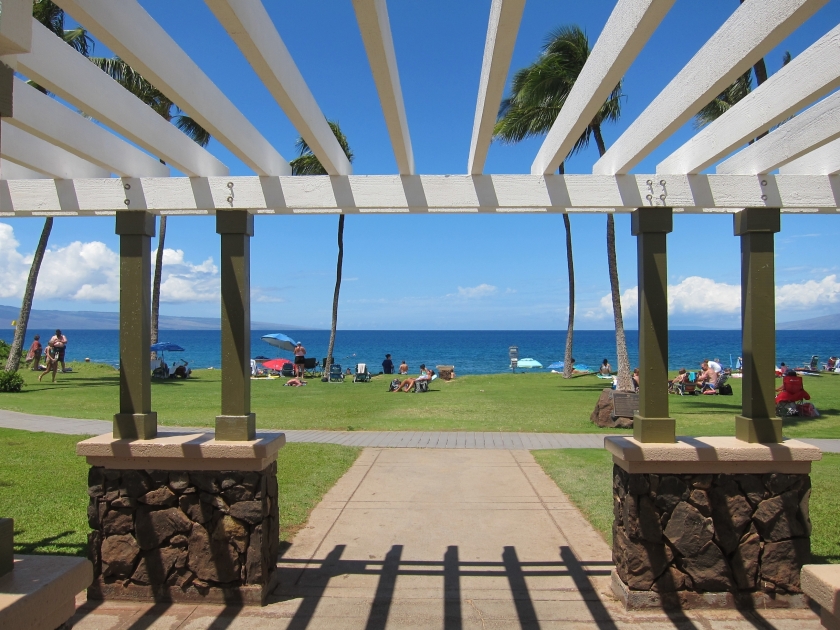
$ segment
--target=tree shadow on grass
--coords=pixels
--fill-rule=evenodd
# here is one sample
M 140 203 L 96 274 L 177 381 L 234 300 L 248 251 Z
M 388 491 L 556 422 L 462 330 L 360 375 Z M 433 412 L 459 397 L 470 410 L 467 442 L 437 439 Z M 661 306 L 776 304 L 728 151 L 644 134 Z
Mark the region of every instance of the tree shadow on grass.
M 15 553 L 25 555 L 65 555 L 86 557 L 87 553 L 87 542 L 69 543 L 56 542 L 58 540 L 77 533 L 75 530 L 66 530 L 62 532 L 33 542 L 20 542 L 16 540 L 14 545 Z M 16 538 L 26 533 L 26 530 L 15 530 L 14 535 Z

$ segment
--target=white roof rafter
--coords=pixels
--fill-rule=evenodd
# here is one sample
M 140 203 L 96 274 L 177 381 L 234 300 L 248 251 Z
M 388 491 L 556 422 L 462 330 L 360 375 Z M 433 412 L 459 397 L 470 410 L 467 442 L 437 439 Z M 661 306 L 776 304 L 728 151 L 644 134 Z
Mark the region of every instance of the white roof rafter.
M 138 177 L 165 177 L 169 175 L 169 168 L 156 159 L 134 147 L 118 137 L 15 77 L 13 95 L 13 117 L 4 119 L 9 123 L 84 159 L 121 176 Z
M 11 125 L 4 119 L 0 124 L 0 156 L 23 167 L 40 172 L 52 178 L 59 179 L 90 178 L 110 178 L 110 172 L 29 133 Z M 37 209 L 40 204 L 36 203 L 32 206 Z
M 352 166 L 330 128 L 315 99 L 276 29 L 261 0 L 204 0 L 213 12 L 243 53 L 254 70 L 309 146 L 329 175 L 352 175 Z
M 96 37 L 192 117 L 216 139 L 260 175 L 284 175 L 289 173 L 289 165 L 267 140 L 166 32 L 135 0 L 55 0 L 57 4 L 77 20 Z
M 761 2 L 746 2 L 738 7 L 731 16 L 688 63 L 594 165 L 593 174 L 607 175 L 626 173 L 728 86 L 757 60 L 779 43 L 790 33 L 825 4 L 828 0 L 765 0 Z
M 662 20 L 674 4 L 674 0 L 619 0 L 608 20 L 570 94 L 545 139 L 531 167 L 532 174 L 551 174 L 558 168 L 588 126 Z
M 840 139 L 828 143 L 780 167 L 780 174 L 804 175 L 808 174 L 821 175 L 835 174 L 840 172 Z
M 378 93 L 396 160 L 399 173 L 405 175 L 415 174 L 414 158 L 403 99 L 395 52 L 385 0 L 353 0 L 354 9 Z
M 483 172 L 484 167 L 498 113 L 525 4 L 525 0 L 493 0 L 486 38 L 476 110 L 467 169 L 468 173 L 477 175 Z

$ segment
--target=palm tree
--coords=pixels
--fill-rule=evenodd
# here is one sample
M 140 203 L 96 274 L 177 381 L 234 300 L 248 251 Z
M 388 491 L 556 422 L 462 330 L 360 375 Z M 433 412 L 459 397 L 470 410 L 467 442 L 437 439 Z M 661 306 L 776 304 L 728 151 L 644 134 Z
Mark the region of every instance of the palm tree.
M 96 57 L 89 59 L 97 66 L 168 121 L 172 122 L 175 126 L 202 147 L 206 147 L 211 138 L 210 134 L 193 119 L 185 113 L 167 97 L 119 57 Z M 151 344 L 157 343 L 159 335 L 160 289 L 162 278 L 162 266 L 167 224 L 167 217 L 161 214 L 159 223 L 158 242 L 152 286 L 151 325 Z
M 338 250 L 336 273 L 336 279 L 333 298 L 331 328 L 326 363 L 324 367 L 325 373 L 328 374 L 332 363 L 337 324 L 338 306 L 342 274 L 343 258 L 343 238 L 345 215 L 340 214 L 338 224 L 338 234 L 337 238 Z M 293 175 L 324 175 L 328 174 L 309 146 L 301 136 L 295 144 L 299 156 L 290 162 L 291 169 Z M 329 125 L 349 161 L 353 161 L 354 155 L 345 136 L 337 122 L 327 120 Z
M 543 135 L 548 132 L 567 99 L 590 54 L 589 42 L 585 32 L 578 25 L 564 25 L 549 33 L 539 58 L 532 64 L 516 73 L 512 83 L 511 96 L 502 102 L 498 119 L 493 136 L 507 143 L 515 143 L 527 137 Z M 622 315 L 616 257 L 614 218 L 607 214 L 607 253 L 616 335 L 619 387 L 625 390 L 631 388 L 631 375 Z M 620 117 L 622 91 L 619 83 L 570 151 L 567 158 L 582 150 L 594 139 L 600 155 L 604 155 L 606 148 L 601 131 L 602 123 L 615 121 Z M 572 337 L 574 312 L 574 286 L 570 222 L 567 215 L 563 215 L 566 234 L 567 258 L 569 262 L 569 292 L 570 296 L 569 321 L 565 357 L 564 376 L 571 376 Z
M 46 250 L 53 223 L 53 217 L 46 217 L 38 245 L 34 254 L 22 301 L 21 310 L 16 324 L 14 337 L 5 368 L 10 371 L 17 371 L 19 366 L 41 264 Z M 94 43 L 83 28 L 64 29 L 65 12 L 50 0 L 36 0 L 33 5 L 33 17 L 83 55 L 87 56 L 93 51 Z M 31 85 L 43 93 L 47 93 L 46 89 L 30 80 Z

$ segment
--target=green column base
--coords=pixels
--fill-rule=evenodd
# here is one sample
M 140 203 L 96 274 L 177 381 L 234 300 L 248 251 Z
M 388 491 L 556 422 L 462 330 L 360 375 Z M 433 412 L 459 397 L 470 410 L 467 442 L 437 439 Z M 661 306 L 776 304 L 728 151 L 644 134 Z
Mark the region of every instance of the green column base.
M 12 518 L 0 518 L 0 576 L 4 575 L 12 571 L 14 566 L 14 522 Z
M 653 443 L 676 443 L 675 426 L 675 418 L 646 418 L 634 413 L 633 436 L 638 442 Z
M 783 440 L 782 429 L 782 419 L 778 417 L 772 418 L 748 418 L 740 415 L 736 417 L 736 439 L 750 443 L 781 443 Z
M 215 437 L 216 441 L 252 441 L 256 439 L 256 432 L 255 413 L 250 413 L 246 415 L 238 416 L 224 415 L 216 416 L 215 431 Z
M 113 428 L 113 436 L 117 439 L 154 439 L 157 435 L 157 416 L 156 412 L 150 412 L 141 414 L 119 413 L 114 415 Z

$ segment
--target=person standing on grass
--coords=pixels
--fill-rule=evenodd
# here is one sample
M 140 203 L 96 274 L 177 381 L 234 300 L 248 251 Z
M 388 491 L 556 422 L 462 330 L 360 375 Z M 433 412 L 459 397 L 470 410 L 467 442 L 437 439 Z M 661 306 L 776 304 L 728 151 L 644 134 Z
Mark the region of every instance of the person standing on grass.
M 384 374 L 394 374 L 394 366 L 390 354 L 386 354 L 385 359 L 382 363 L 383 370 Z
M 58 349 L 51 345 L 48 345 L 45 353 L 46 365 L 46 370 L 39 375 L 39 382 L 41 382 L 44 376 L 52 371 L 52 382 L 54 383 L 56 379 L 59 353 Z
M 30 369 L 37 372 L 39 369 L 43 347 L 40 341 L 40 335 L 35 335 L 34 340 L 30 348 L 26 357 L 26 362 L 32 362 Z
M 306 349 L 303 347 L 301 342 L 297 342 L 293 352 L 295 357 L 294 366 L 295 375 L 299 377 L 303 376 L 305 359 Z
M 62 372 L 66 372 L 65 363 L 65 356 L 66 346 L 68 342 L 66 336 L 63 335 L 61 330 L 57 329 L 54 336 L 49 340 L 49 346 L 57 349 L 58 353 L 57 361 L 61 363 Z

